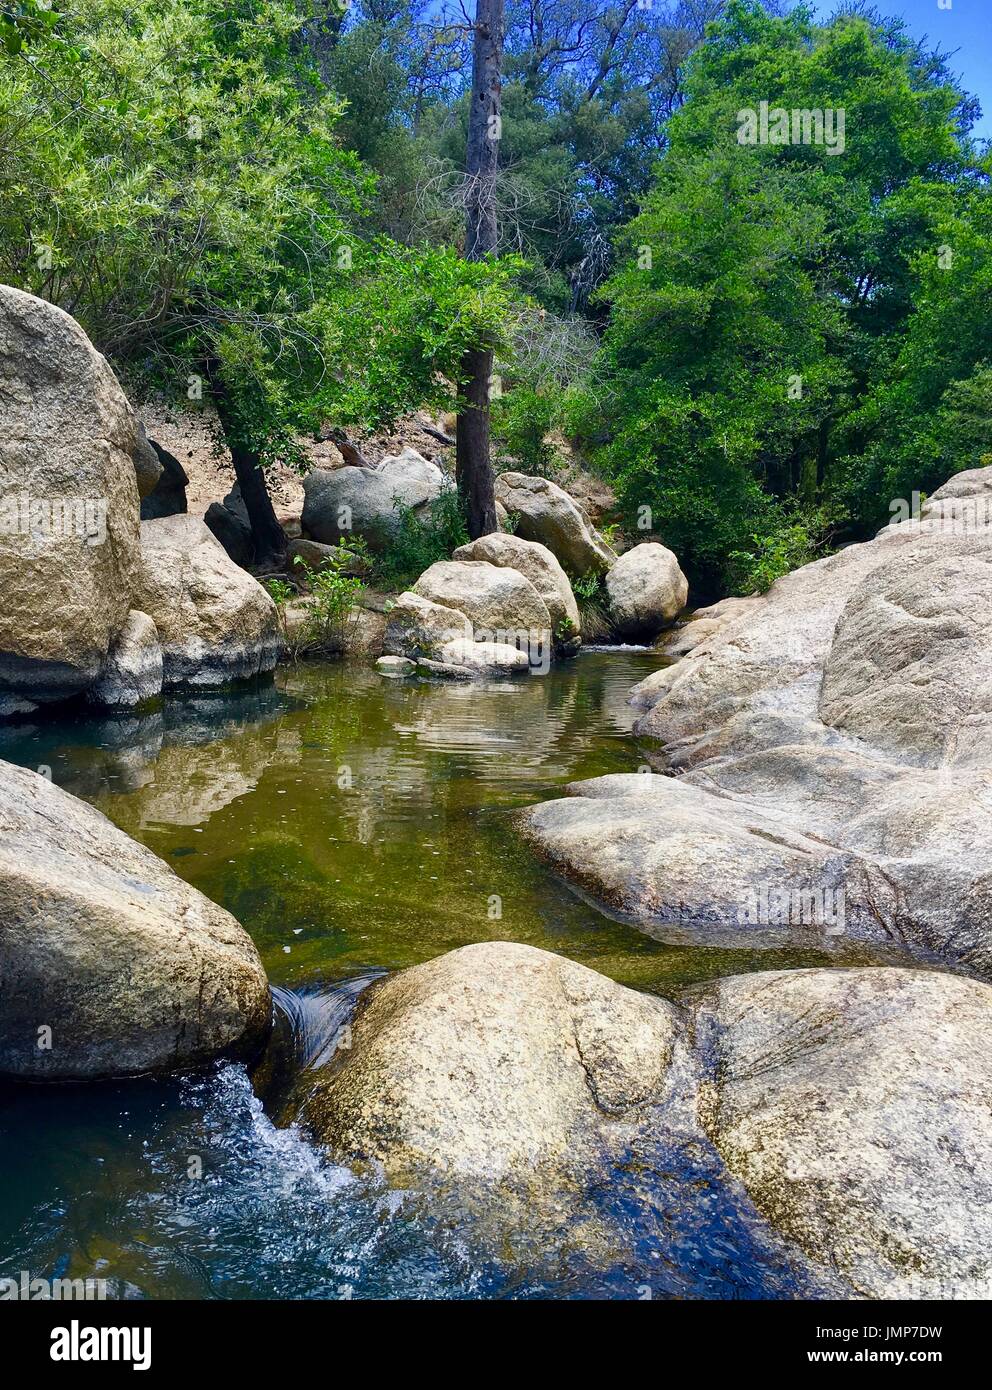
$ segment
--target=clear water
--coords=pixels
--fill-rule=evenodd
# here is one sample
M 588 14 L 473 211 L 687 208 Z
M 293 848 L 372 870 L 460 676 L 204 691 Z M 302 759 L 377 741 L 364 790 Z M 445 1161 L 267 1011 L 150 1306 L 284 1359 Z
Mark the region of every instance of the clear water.
M 723 1184 L 714 1156 L 695 1141 L 667 1140 L 630 1156 L 591 1200 L 615 1233 L 609 1256 L 591 1253 L 581 1231 L 483 1237 L 450 1197 L 390 1189 L 330 1164 L 295 1130 L 273 1125 L 273 1096 L 295 1071 L 314 1064 L 359 990 L 374 977 L 474 941 L 511 938 L 564 954 L 633 987 L 669 995 L 694 982 L 741 971 L 832 963 L 871 963 L 864 949 L 844 942 L 828 956 L 819 941 L 702 947 L 654 937 L 582 900 L 540 865 L 514 834 L 507 812 L 555 794 L 570 780 L 638 768 L 651 754 L 633 741 L 627 691 L 659 661 L 650 652 L 590 652 L 546 677 L 484 686 L 384 680 L 371 670 L 343 663 L 284 669 L 273 686 L 240 695 L 171 702 L 157 715 L 109 720 L 86 717 L 8 727 L 0 733 L 0 758 L 50 770 L 55 781 L 89 801 L 234 915 L 251 931 L 275 989 L 279 1026 L 270 1056 L 253 1081 L 239 1065 L 169 1081 L 0 1090 L 0 1276 L 104 1277 L 121 1296 L 204 1298 L 477 1297 L 795 1297 L 811 1291 L 810 1281 L 755 1217 L 744 1195 Z M 502 900 L 502 918 L 489 917 L 494 893 Z

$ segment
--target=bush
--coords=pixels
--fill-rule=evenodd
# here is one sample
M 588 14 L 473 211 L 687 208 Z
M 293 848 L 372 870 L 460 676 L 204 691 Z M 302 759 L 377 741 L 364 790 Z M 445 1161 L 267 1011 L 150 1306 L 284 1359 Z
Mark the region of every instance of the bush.
M 399 506 L 399 525 L 388 552 L 376 564 L 376 575 L 386 586 L 403 588 L 414 582 L 427 568 L 438 560 L 447 559 L 455 548 L 468 542 L 469 536 L 459 496 L 455 487 L 451 486 L 419 514 L 409 507 Z

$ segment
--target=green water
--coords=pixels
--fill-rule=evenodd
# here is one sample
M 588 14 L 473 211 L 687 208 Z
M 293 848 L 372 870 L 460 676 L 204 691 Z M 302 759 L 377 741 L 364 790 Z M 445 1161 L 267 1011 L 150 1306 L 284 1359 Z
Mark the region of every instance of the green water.
M 174 701 L 145 718 L 75 718 L 9 727 L 0 732 L 0 757 L 50 771 L 55 781 L 94 804 L 247 926 L 260 950 L 284 1020 L 319 1049 L 321 1029 L 332 1031 L 362 980 L 479 940 L 512 939 L 566 955 L 631 986 L 668 994 L 692 982 L 738 971 L 866 961 L 865 949 L 843 940 L 829 954 L 817 939 L 756 948 L 743 942 L 707 947 L 659 939 L 586 903 L 539 863 L 513 832 L 512 809 L 555 795 L 571 780 L 637 769 L 650 754 L 630 736 L 629 688 L 658 664 L 651 653 L 587 653 L 549 675 L 484 686 L 386 680 L 367 668 L 342 664 L 283 668 L 274 686 L 231 696 Z M 242 1067 L 228 1064 L 202 1076 L 75 1087 L 0 1087 L 0 1275 L 105 1277 L 121 1295 L 156 1297 L 636 1297 L 647 1280 L 658 1297 L 796 1297 L 809 1287 L 736 1190 L 726 1188 L 713 1155 L 695 1148 L 638 1154 L 595 1196 L 615 1225 L 629 1232 L 629 1251 L 612 1266 L 589 1268 L 582 1237 L 512 1263 L 475 1248 L 458 1212 L 439 1214 L 412 1193 L 396 1194 L 332 1165 L 295 1130 L 275 1127 Z M 189 1154 L 203 1159 L 204 1180 L 187 1179 Z
M 0 755 L 30 766 L 48 765 L 56 782 L 84 797 L 169 863 L 176 872 L 235 915 L 252 933 L 272 982 L 292 988 L 375 970 L 403 968 L 472 942 L 497 938 L 524 942 L 570 956 L 630 986 L 666 993 L 693 981 L 740 971 L 838 961 L 818 946 L 731 950 L 664 943 L 584 902 L 537 861 L 512 831 L 511 811 L 556 794 L 571 780 L 638 770 L 651 754 L 629 735 L 635 714 L 626 702 L 630 686 L 659 664 L 653 653 L 592 651 L 546 676 L 482 686 L 387 680 L 366 667 L 342 663 L 282 669 L 275 689 L 228 699 L 208 698 L 169 704 L 163 716 L 36 727 L 0 738 Z

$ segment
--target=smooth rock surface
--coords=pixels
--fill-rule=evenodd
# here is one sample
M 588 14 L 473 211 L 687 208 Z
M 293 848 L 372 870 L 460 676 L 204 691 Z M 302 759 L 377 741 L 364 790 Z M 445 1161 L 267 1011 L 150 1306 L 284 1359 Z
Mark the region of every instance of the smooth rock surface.
M 271 1005 L 266 978 L 253 943 L 235 919 L 176 876 L 166 864 L 113 826 L 104 816 L 33 772 L 0 762 L 0 1074 L 35 1080 L 69 1080 L 170 1071 L 201 1065 L 222 1054 L 247 1055 L 259 1046 L 269 1026 Z
M 553 553 L 544 545 L 502 532 L 495 532 L 458 548 L 452 554 L 453 561 L 483 561 L 500 567 L 514 569 L 529 580 L 544 601 L 549 611 L 555 633 L 568 637 L 580 632 L 580 614 L 568 576 Z
M 445 645 L 441 652 L 441 661 L 456 666 L 464 666 L 482 674 L 510 673 L 528 671 L 530 663 L 527 652 L 503 642 L 477 642 L 471 639 L 458 639 Z
M 138 564 L 137 420 L 113 372 L 73 318 L 51 304 L 12 288 L 0 285 L 0 392 L 4 413 L 0 450 L 0 613 L 0 705 L 59 700 L 82 691 L 94 681 L 133 604 L 131 596 Z
M 550 641 L 553 630 L 551 617 L 546 604 L 529 580 L 516 570 L 503 568 L 481 561 L 439 561 L 429 567 L 414 585 L 413 592 L 438 604 L 465 614 L 472 625 L 472 634 L 476 640 L 501 640 L 499 634 L 525 632 Z
M 664 1001 L 628 990 L 577 964 L 525 945 L 496 942 L 468 946 L 390 977 L 365 993 L 353 1026 L 352 1048 L 324 1070 L 301 1107 L 300 1118 L 340 1159 L 379 1160 L 393 1179 L 407 1177 L 423 1166 L 441 1170 L 445 1177 L 511 1183 L 527 1189 L 581 1182 L 598 1169 L 606 1148 L 623 1142 L 645 1101 L 665 1097 L 677 1029 L 677 1012 Z
M 388 613 L 384 649 L 387 654 L 415 659 L 423 657 L 438 660 L 443 647 L 455 640 L 472 638 L 472 626 L 465 614 L 450 606 L 435 602 L 414 592 L 406 591 L 400 595 Z
M 613 623 L 620 636 L 629 639 L 650 640 L 675 619 L 685 606 L 688 595 L 688 583 L 673 552 L 657 542 L 645 542 L 631 548 L 618 558 L 607 573 L 605 583 Z
M 524 539 L 543 544 L 552 552 L 569 575 L 605 574 L 616 560 L 617 556 L 591 524 L 582 509 L 566 491 L 551 481 L 517 472 L 503 472 L 496 477 L 496 498 L 516 521 L 515 533 Z
M 450 484 L 442 470 L 409 446 L 398 455 L 388 457 L 375 469 L 350 465 L 330 470 L 316 469 L 304 479 L 305 498 L 302 521 L 305 536 L 329 545 L 355 535 L 363 536 L 373 550 L 381 552 L 388 547 L 399 525 L 401 506 L 420 513 L 441 495 Z
M 108 707 L 133 707 L 160 696 L 163 686 L 163 658 L 156 625 L 148 615 L 133 609 L 129 614 L 123 629 L 114 642 L 97 680 L 86 692 L 87 702 Z
M 193 516 L 179 515 L 141 523 L 142 565 L 138 594 L 141 609 L 154 619 L 162 645 L 165 686 L 211 686 L 251 677 L 273 670 L 283 645 L 275 605 L 261 585 L 231 560 L 203 522 Z

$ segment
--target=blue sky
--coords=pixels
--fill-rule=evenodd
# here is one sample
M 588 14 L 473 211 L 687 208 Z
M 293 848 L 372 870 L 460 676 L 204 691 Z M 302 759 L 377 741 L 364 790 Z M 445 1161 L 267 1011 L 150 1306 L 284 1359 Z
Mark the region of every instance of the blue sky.
M 907 21 L 911 32 L 918 36 L 928 35 L 932 45 L 944 52 L 954 52 L 950 67 L 962 77 L 964 87 L 980 99 L 984 117 L 975 130 L 975 134 L 992 139 L 992 0 L 949 0 L 951 9 L 940 9 L 936 0 L 874 0 L 881 13 L 900 15 Z M 816 0 L 817 12 L 826 18 L 834 9 L 832 0 Z

